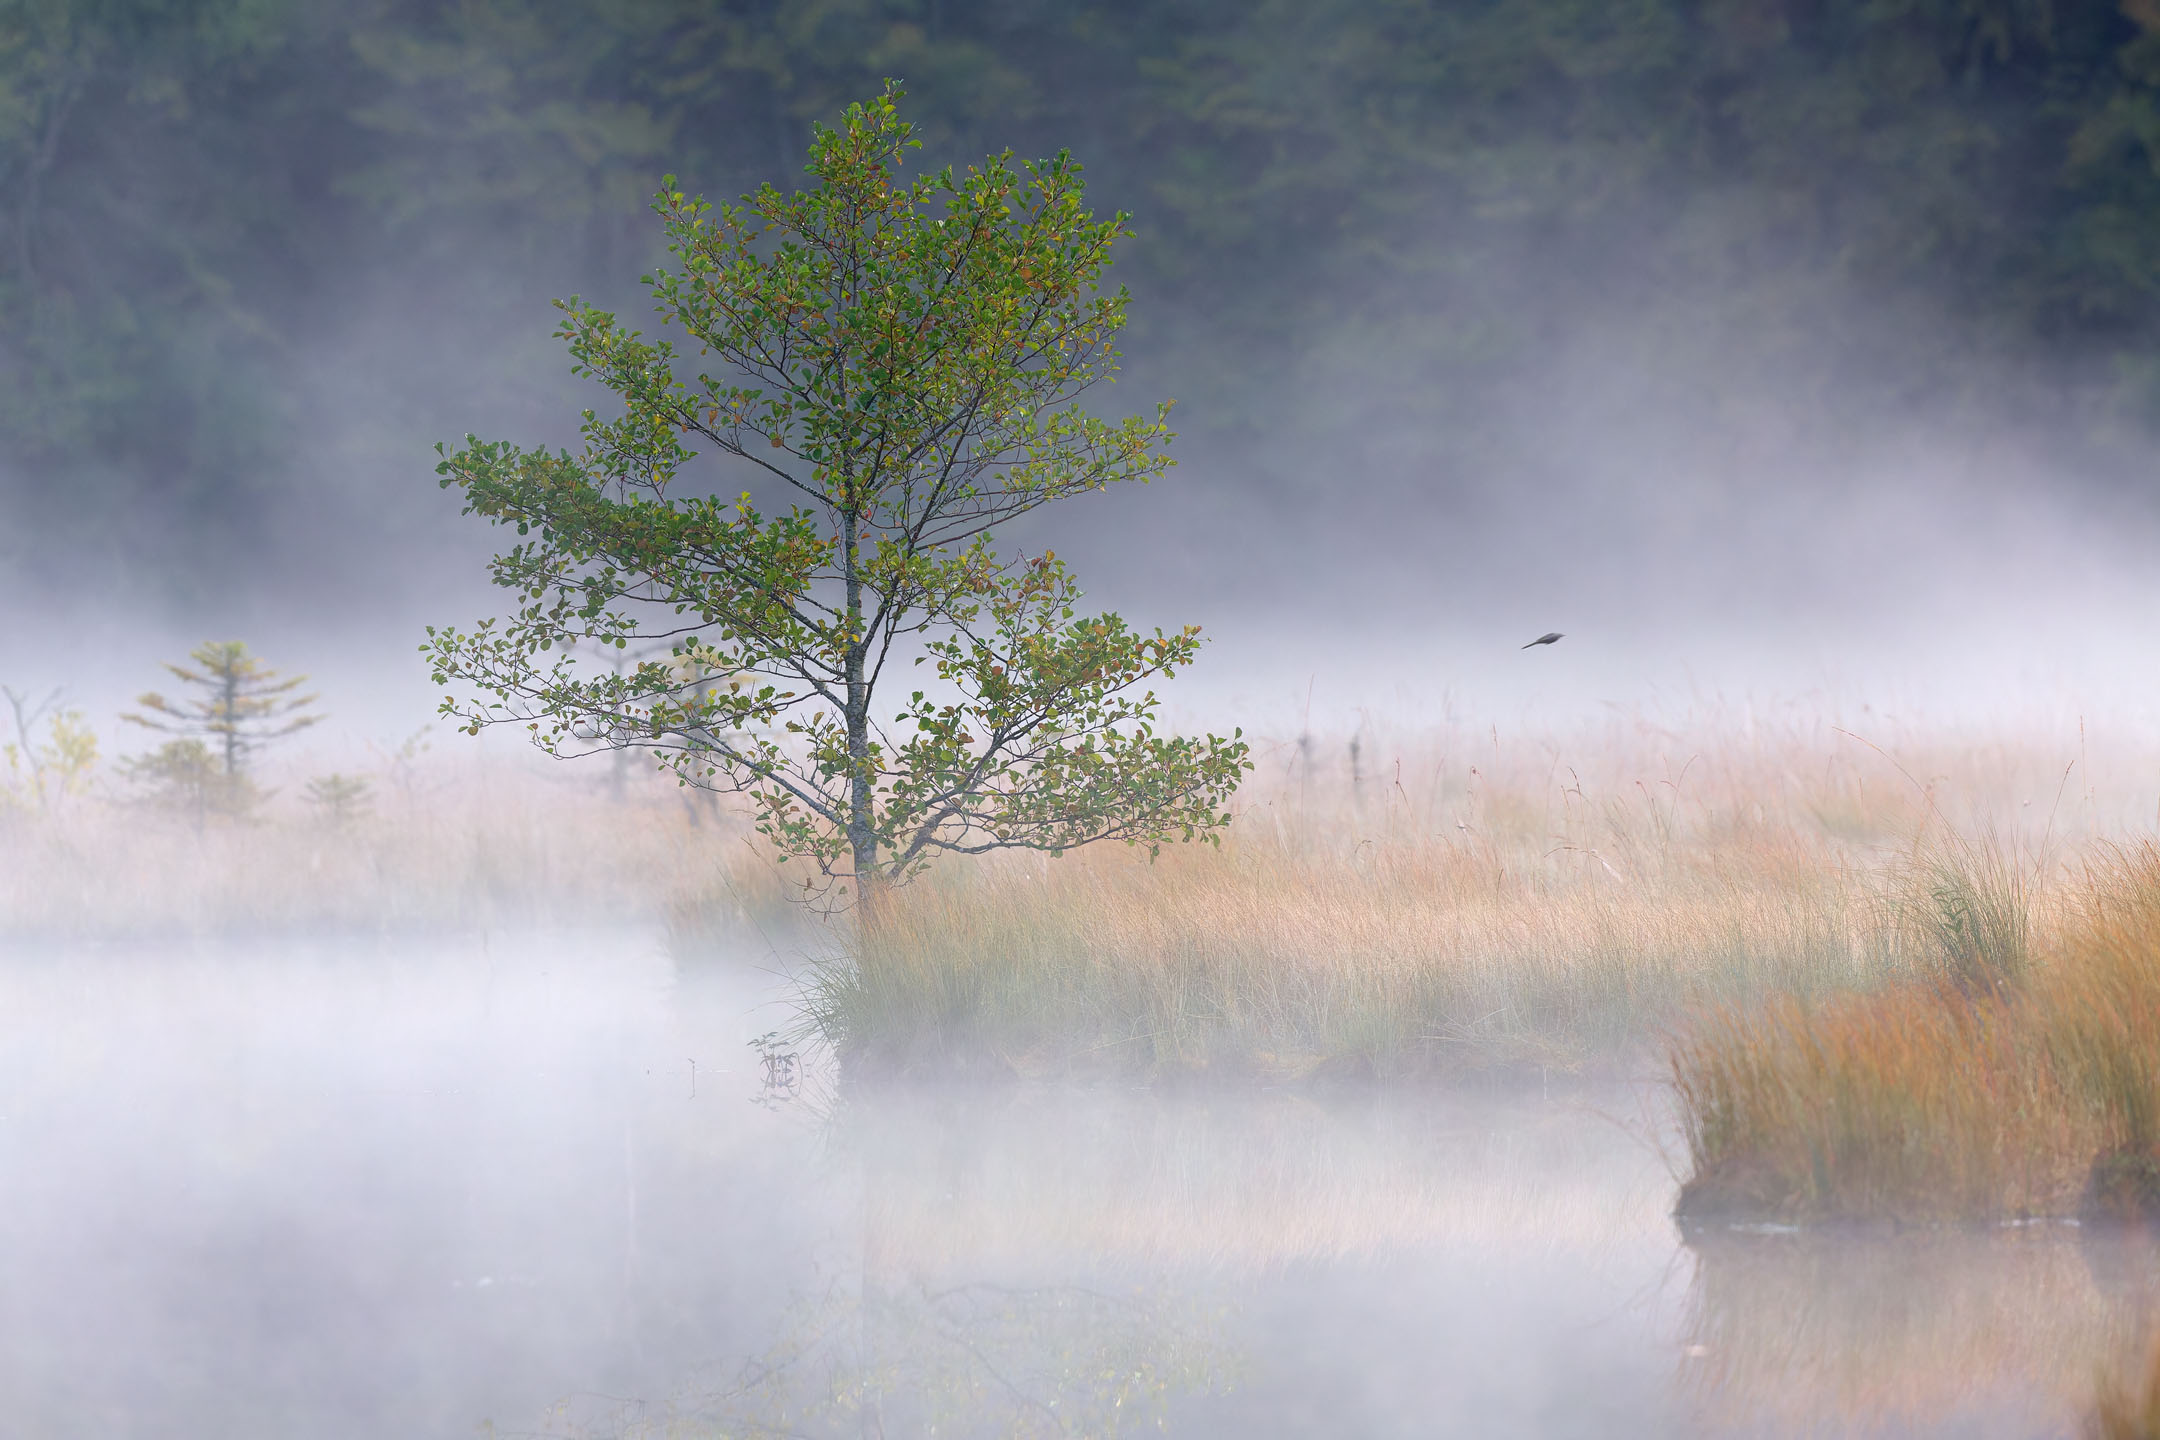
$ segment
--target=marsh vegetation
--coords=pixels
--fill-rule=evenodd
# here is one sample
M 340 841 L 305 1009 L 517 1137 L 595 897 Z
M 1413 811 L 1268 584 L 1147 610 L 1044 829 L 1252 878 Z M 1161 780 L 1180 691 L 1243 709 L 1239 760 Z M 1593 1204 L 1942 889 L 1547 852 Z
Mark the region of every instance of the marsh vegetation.
M 937 1436 L 2160 1436 L 2160 869 L 2152 577 L 2160 366 L 2160 1 L 1488 0 L 1447 5 L 707 0 L 39 0 L 0 19 L 0 1041 L 0 1389 L 9 1433 L 730 1439 Z
M 364 807 L 331 808 L 300 787 L 267 785 L 265 803 L 203 823 L 88 762 L 43 803 L 23 775 L 0 833 L 0 896 L 11 935 L 67 939 L 660 923 L 687 955 L 732 945 L 746 923 L 780 936 L 800 1008 L 771 1027 L 861 1076 L 1317 1085 L 1472 1076 L 1535 1085 L 1669 1074 L 1687 1150 L 1681 1208 L 1690 1218 L 1941 1220 L 2079 1214 L 2149 1217 L 2160 1195 L 2155 1128 L 2160 1110 L 2160 857 L 2138 837 L 2137 749 L 1919 737 L 1885 750 L 1836 730 L 1742 728 L 1716 716 L 1691 732 L 1626 721 L 1569 737 L 1435 731 L 1391 740 L 1277 742 L 1236 803 L 1220 847 L 1108 848 L 944 866 L 894 890 L 877 917 L 794 906 L 807 878 L 761 849 L 749 814 L 635 768 L 553 768 L 383 748 L 342 783 L 368 789 Z
M 315 1398 L 356 1384 L 337 1355 L 403 1380 L 353 1412 L 427 1434 L 436 1412 L 574 1436 L 857 1434 L 871 1413 L 904 1431 L 1112 1435 L 1144 1416 L 1199 1436 L 1358 1423 L 1366 1434 L 1429 1433 L 1438 1406 L 1473 1433 L 1814 1433 L 1826 1428 L 2018 1435 L 2133 1413 L 2160 1266 L 2141 1230 L 2044 1224 L 1853 1235 L 1789 1222 L 2071 1216 L 2090 1201 L 2096 1156 L 2133 1153 L 2150 1114 L 2154 859 L 2135 842 L 2146 752 L 2117 744 L 1910 737 L 1894 746 L 1718 715 L 1690 729 L 1628 720 L 1565 736 L 1446 731 L 1266 742 L 1220 848 L 1089 851 L 935 869 L 892 892 L 880 917 L 803 911 L 743 816 L 642 774 L 387 748 L 349 766 L 373 803 L 336 816 L 291 783 L 311 757 L 265 766 L 260 804 L 196 824 L 96 766 L 55 806 L 20 799 L 4 825 L 10 1043 L 11 1163 L 38 1167 L 9 1266 L 49 1298 L 60 1264 L 89 1303 L 125 1306 L 149 1283 L 234 1315 L 273 1301 L 301 1318 L 273 1352 L 299 1389 L 227 1377 L 258 1414 L 336 1434 Z M 49 1417 L 102 1387 L 91 1349 L 45 1339 L 16 1391 Z M 238 1413 L 162 1371 L 105 1394 L 165 1416 Z M 282 1237 L 269 1267 L 234 1270 L 184 1237 L 217 1224 Z M 808 1072 L 776 1097 L 751 1046 L 792 1031 Z M 430 1341 L 416 1351 L 347 1328 L 359 1296 Z M 373 1215 L 415 1259 L 369 1280 L 332 1254 L 392 1242 Z M 1548 1408 L 1549 1367 L 1600 1375 L 1598 1396 Z M 1409 1334 L 1453 1337 L 1449 1364 L 1401 1354 Z M 1352 1369 L 1371 1378 L 1363 1399 L 1314 1399 Z M 732 1322 L 711 1320 L 716 1290 L 759 1297 Z M 155 1317 L 128 1344 L 177 1354 Z
M 860 955 L 823 973 L 815 994 L 822 1018 L 868 1053 L 900 1068 L 970 1051 L 1023 1074 L 1110 1070 L 1149 1076 L 1204 1071 L 1282 1079 L 1320 1071 L 1395 1076 L 1495 1068 L 1544 1073 L 1637 1067 L 1692 1028 L 1689 1017 L 1750 1016 L 1938 982 L 1963 995 L 2007 993 L 2064 922 L 2091 847 L 2125 821 L 2130 795 L 2065 789 L 2063 765 L 2043 746 L 1939 737 L 1888 752 L 1840 731 L 1741 727 L 1714 719 L 1692 732 L 1623 721 L 1570 737 L 1427 733 L 1384 748 L 1377 773 L 1354 774 L 1346 743 L 1284 745 L 1243 794 L 1221 848 L 1147 855 L 1117 850 L 940 871 L 896 897 L 891 913 L 855 935 Z
M 2160 1076 L 2160 854 L 2148 843 L 2096 852 L 2059 883 L 2043 933 L 2027 948 L 2006 946 L 1978 973 L 1967 966 L 1961 907 L 1939 919 L 1945 966 L 1870 992 L 1815 1003 L 1783 996 L 1751 1009 L 1729 1006 L 1696 1022 L 1672 1050 L 1675 1085 L 1686 1116 L 1694 1173 L 1680 1200 L 1687 1215 L 1740 1214 L 1806 1219 L 1959 1220 L 2078 1215 L 2087 1221 L 2144 1224 L 2160 1219 L 2160 1155 L 2155 1125 Z M 2004 911 L 2027 903 L 2006 872 L 1964 881 Z M 1963 905 L 1930 888 L 1923 902 Z

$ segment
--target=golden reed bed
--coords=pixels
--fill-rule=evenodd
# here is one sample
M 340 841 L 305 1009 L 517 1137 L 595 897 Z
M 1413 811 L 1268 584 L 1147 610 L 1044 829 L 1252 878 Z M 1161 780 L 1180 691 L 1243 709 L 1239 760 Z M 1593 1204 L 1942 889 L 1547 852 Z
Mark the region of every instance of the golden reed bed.
M 2160 855 L 2149 844 L 2153 768 L 2135 751 L 2102 758 L 2088 739 L 1880 745 L 1841 731 L 1694 734 L 1618 725 L 1572 744 L 1468 736 L 1408 754 L 1363 745 L 1356 772 L 1318 745 L 1286 746 L 1249 788 L 1221 845 L 1146 856 L 1114 849 L 951 868 L 904 892 L 809 984 L 813 1015 L 865 1071 L 1292 1079 L 1498 1071 L 1669 1070 L 1686 1143 L 1686 1216 L 1925 1220 L 2076 1214 L 2160 1215 Z
M 1596 1069 L 1651 1073 L 1667 1057 L 1690 1154 L 1687 1213 L 1906 1219 L 2124 1209 L 2160 1203 L 2155 1069 L 2160 1067 L 2160 861 L 2150 849 L 2155 755 L 2065 728 L 2028 737 L 1868 734 L 1808 720 L 1775 725 L 1722 713 L 1678 729 L 1623 718 L 1566 737 L 1465 729 L 1268 746 L 1222 843 L 1146 854 L 1116 847 L 950 864 L 893 895 L 874 927 L 828 916 L 802 978 L 807 1019 L 864 1071 L 1323 1080 L 1500 1070 L 1531 1076 Z M 284 796 L 247 820 L 193 824 L 91 789 L 55 813 L 0 816 L 0 926 L 16 938 L 215 935 L 250 930 L 669 923 L 689 955 L 700 937 L 783 913 L 794 879 L 759 851 L 741 816 L 637 775 L 473 762 L 397 776 L 368 814 L 333 823 Z
M 1986 945 L 2048 926 L 2058 877 L 2099 838 L 2128 834 L 2136 787 L 2086 784 L 2075 731 L 2055 744 L 1975 741 L 1879 746 L 1828 727 L 1782 732 L 1721 725 L 1692 733 L 1622 722 L 1569 740 L 1473 733 L 1361 744 L 1353 773 L 1346 744 L 1281 745 L 1251 783 L 1221 844 L 1146 855 L 1113 848 L 951 867 L 912 886 L 822 974 L 812 996 L 822 1022 L 869 1062 L 906 1071 L 963 1058 L 1020 1073 L 1402 1074 L 1500 1066 L 1540 1071 L 1636 1064 L 1698 1013 L 1748 1013 L 1773 999 L 1801 1005 L 1955 971 L 1962 941 L 1945 933 L 1943 883 L 1968 884 Z
M 1876 990 L 1813 1003 L 1780 996 L 1750 1007 L 1725 1005 L 1699 1018 L 1674 1042 L 1670 1058 L 1694 1169 L 1679 1202 L 1683 1216 L 1766 1215 L 1797 1219 L 1960 1219 L 2081 1214 L 2088 1220 L 2160 1221 L 2160 851 L 2145 842 L 2089 856 L 2077 873 L 2058 879 L 2030 948 L 1999 974 L 1922 974 Z
M 679 912 L 711 924 L 782 908 L 776 868 L 745 844 L 749 827 L 720 806 L 687 804 L 674 787 L 635 771 L 619 786 L 604 768 L 496 763 L 456 756 L 393 784 L 379 776 L 364 813 L 334 820 L 303 801 L 298 784 L 286 784 L 246 817 L 192 817 L 148 805 L 114 779 L 47 811 L 0 803 L 0 936 L 17 941 L 169 940 L 295 931 L 468 930 L 592 924 L 656 924 Z

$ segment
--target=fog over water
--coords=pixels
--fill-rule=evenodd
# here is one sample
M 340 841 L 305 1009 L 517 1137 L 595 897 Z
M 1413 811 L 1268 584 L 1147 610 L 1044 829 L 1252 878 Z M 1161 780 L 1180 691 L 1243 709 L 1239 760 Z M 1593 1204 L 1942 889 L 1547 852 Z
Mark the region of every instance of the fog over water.
M 0 686 L 83 709 L 101 740 L 95 782 L 49 814 L 0 799 L 0 844 L 41 892 L 0 920 L 0 1433 L 45 1437 L 957 1436 L 2012 1437 L 2071 1435 L 2098 1369 L 2147 1343 L 2160 1277 L 2154 1242 L 2057 1222 L 1836 1233 L 1674 1220 L 1683 1150 L 1658 1034 L 1579 1072 L 1516 1055 L 1467 1081 L 1145 1075 L 850 1082 L 805 1021 L 803 979 L 845 949 L 849 922 L 726 893 L 741 827 L 607 764 L 546 770 L 517 735 L 452 735 L 418 651 L 427 628 L 503 614 L 485 565 L 505 540 L 435 483 L 436 443 L 577 444 L 578 410 L 614 399 L 568 374 L 549 300 L 584 294 L 655 330 L 637 275 L 664 259 L 647 200 L 667 172 L 714 199 L 797 178 L 811 124 L 904 75 L 932 164 L 1074 147 L 1099 207 L 1133 212 L 1123 375 L 1089 403 L 1114 418 L 1177 399 L 1169 475 L 1030 514 L 999 544 L 1068 558 L 1094 606 L 1209 637 L 1197 665 L 1162 687 L 1167 725 L 1255 738 L 1254 812 L 1303 787 L 1276 875 L 1371 878 L 1382 831 L 1427 879 L 1474 850 L 1525 910 L 1462 920 L 1476 943 L 1648 924 L 1632 906 L 1732 872 L 1734 921 L 1842 933 L 1846 857 L 1917 855 L 1921 827 L 1999 817 L 2035 876 L 2091 837 L 2140 839 L 2160 816 L 2160 167 L 2160 13 L 2153 5 L 1575 4 L 976 4 L 971 1 L 53 4 L 0 27 Z M 196 644 L 236 638 L 320 695 L 327 722 L 269 750 L 263 822 L 153 814 L 116 764 L 154 742 L 118 719 Z M 371 777 L 381 825 L 357 842 L 301 798 L 327 770 Z M 1374 893 L 1346 883 L 1313 902 L 1316 961 Z M 1681 792 L 1696 756 L 1730 743 L 1712 800 Z M 1585 929 L 1538 931 L 1531 911 L 1565 888 Z M 1724 851 L 1670 854 L 1685 802 Z M 1940 743 L 1972 797 L 1908 757 Z M 725 491 L 753 482 L 705 459 L 691 483 Z
M 853 1434 L 867 1393 L 893 1433 L 1109 1433 L 1117 1407 L 1183 1435 L 1731 1435 L 1881 1423 L 1889 1434 L 2045 1434 L 2093 1353 L 2132 1325 L 2144 1250 L 2125 1256 L 2070 1229 L 1827 1245 L 1771 1226 L 1679 1241 L 1653 1089 L 1153 1093 L 1128 1089 L 902 1087 L 835 1100 L 820 1071 L 775 1089 L 747 1043 L 775 1015 L 776 977 L 722 956 L 674 964 L 651 936 L 576 934 L 439 941 L 109 947 L 67 954 L 11 952 L 0 976 L 0 1166 L 10 1220 L 0 1251 L 0 1370 L 14 1427 L 36 1435 L 548 1435 Z

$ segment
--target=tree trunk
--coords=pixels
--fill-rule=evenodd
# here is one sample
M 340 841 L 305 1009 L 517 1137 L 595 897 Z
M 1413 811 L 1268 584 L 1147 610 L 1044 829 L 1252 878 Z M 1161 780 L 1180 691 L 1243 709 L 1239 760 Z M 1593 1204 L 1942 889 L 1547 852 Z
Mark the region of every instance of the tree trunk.
M 220 677 L 221 685 L 221 717 L 223 724 L 223 756 L 225 781 L 229 787 L 237 787 L 240 770 L 238 714 L 238 697 L 239 681 L 237 661 L 229 661 Z
M 875 788 L 870 755 L 870 686 L 866 671 L 868 640 L 863 627 L 862 584 L 858 569 L 858 516 L 851 512 L 843 516 L 843 563 L 848 631 L 845 652 L 846 709 L 845 720 L 850 767 L 847 830 L 855 883 L 855 900 L 862 921 L 868 922 L 875 905 L 875 894 L 880 879 L 874 818 Z

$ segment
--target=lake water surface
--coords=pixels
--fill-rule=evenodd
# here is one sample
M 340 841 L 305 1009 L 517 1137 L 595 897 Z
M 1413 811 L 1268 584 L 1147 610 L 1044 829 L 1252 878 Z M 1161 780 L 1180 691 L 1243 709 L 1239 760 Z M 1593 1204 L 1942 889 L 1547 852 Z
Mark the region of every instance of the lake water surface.
M 677 964 L 653 935 L 570 934 L 463 940 L 105 947 L 0 956 L 0 1430 L 25 1436 L 218 1437 L 1077 1435 L 1540 1437 L 1837 1434 L 2021 1437 L 2070 1434 L 2097 1368 L 2142 1345 L 2160 1281 L 2149 1246 L 2060 1226 L 1856 1237 L 1729 1229 L 1684 1240 L 1667 1216 L 1675 1189 L 1655 1086 L 1489 1092 L 906 1087 L 836 1095 L 824 1070 L 763 1065 L 750 1040 L 789 1023 L 785 983 L 752 961 Z

